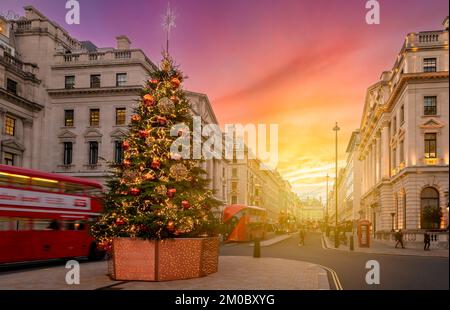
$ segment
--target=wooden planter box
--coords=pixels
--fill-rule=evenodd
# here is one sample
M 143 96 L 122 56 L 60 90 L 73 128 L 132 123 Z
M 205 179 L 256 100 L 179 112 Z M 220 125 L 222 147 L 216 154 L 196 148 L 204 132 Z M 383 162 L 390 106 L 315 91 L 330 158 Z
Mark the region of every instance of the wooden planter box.
M 219 238 L 215 237 L 207 237 L 205 238 L 185 238 L 162 240 L 158 241 L 152 240 L 144 240 L 132 238 L 115 238 L 113 242 L 111 257 L 108 267 L 110 277 L 115 280 L 159 281 L 165 281 L 186 279 L 202 277 L 214 273 L 218 271 Z

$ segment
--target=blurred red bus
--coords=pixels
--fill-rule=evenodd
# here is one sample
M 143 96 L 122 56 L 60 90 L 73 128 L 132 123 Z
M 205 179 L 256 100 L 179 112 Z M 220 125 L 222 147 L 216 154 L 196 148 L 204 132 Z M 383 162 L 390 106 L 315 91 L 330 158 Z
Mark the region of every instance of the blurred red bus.
M 232 205 L 226 206 L 223 212 L 223 221 L 226 227 L 227 232 L 226 241 L 250 241 L 256 238 L 265 239 L 265 228 L 267 221 L 267 213 L 266 209 L 259 207 L 234 204 Z
M 95 221 L 102 208 L 100 197 L 102 193 L 102 185 L 94 181 L 10 166 L 0 165 L 0 263 L 10 263 L 85 256 L 94 260 L 104 258 L 104 251 L 98 248 L 94 240 L 88 233 L 89 222 Z

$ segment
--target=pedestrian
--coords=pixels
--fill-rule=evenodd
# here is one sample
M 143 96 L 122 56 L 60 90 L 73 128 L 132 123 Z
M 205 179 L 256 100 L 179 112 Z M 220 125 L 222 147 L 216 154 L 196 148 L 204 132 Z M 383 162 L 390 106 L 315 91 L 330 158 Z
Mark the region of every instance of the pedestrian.
M 424 237 L 424 249 L 425 251 L 429 251 L 431 238 L 430 239 L 430 234 L 426 231 L 425 230 Z
M 302 229 L 300 229 L 299 232 L 299 246 L 302 245 L 304 246 L 305 244 L 305 231 Z
M 403 234 L 402 230 L 398 230 L 400 231 L 397 231 L 395 235 L 396 243 L 395 248 L 399 247 L 398 246 L 398 244 L 399 246 L 400 244 L 403 249 L 405 248 L 403 242 Z

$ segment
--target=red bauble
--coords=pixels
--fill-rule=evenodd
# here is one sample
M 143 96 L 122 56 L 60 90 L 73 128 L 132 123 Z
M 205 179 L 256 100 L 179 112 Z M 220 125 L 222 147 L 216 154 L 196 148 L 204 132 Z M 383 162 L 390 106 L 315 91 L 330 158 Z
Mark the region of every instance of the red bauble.
M 123 162 L 123 166 L 126 167 L 130 167 L 131 165 L 131 161 L 128 159 L 124 159 Z
M 189 209 L 190 207 L 190 205 L 188 201 L 187 200 L 183 200 L 181 203 L 181 204 L 184 209 Z
M 153 159 L 153 160 L 151 164 L 151 168 L 156 169 L 160 169 L 161 165 L 161 161 L 158 159 Z
M 147 130 L 140 130 L 139 132 L 139 136 L 142 138 L 147 138 L 149 135 L 149 131 Z
M 151 78 L 150 83 L 154 85 L 158 84 L 158 80 L 156 79 L 152 79 Z
M 175 103 L 175 104 L 179 102 L 179 101 L 178 97 L 174 96 L 171 96 L 170 99 L 171 101 Z
M 135 196 L 139 195 L 141 191 L 139 190 L 141 189 L 136 188 L 132 188 L 130 191 L 130 193 L 134 196 Z
M 145 94 L 147 95 L 144 95 L 143 99 L 144 105 L 149 106 L 153 106 L 155 102 L 153 96 L 149 94 Z
M 173 198 L 175 196 L 176 190 L 175 188 L 170 188 L 172 189 L 168 189 L 166 195 L 168 196 L 166 197 Z
M 179 87 L 181 83 L 179 79 L 176 77 L 175 77 L 171 79 L 171 83 L 174 88 L 178 88 Z
M 123 140 L 122 147 L 123 145 L 123 150 L 128 150 L 130 148 L 130 144 L 129 141 L 125 140 L 124 142 Z
M 122 218 L 117 218 L 116 220 L 116 224 L 119 225 L 124 225 L 125 224 L 125 220 Z
M 132 116 L 131 119 L 133 122 L 139 122 L 141 119 L 142 118 L 138 115 L 136 114 Z
M 157 116 L 157 120 L 158 124 L 162 126 L 166 125 L 167 121 L 166 117 Z

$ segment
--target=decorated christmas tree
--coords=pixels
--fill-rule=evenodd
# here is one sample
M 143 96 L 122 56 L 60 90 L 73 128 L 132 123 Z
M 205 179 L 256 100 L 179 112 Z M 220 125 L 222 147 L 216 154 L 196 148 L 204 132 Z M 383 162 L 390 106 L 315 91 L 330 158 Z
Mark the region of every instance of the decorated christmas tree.
M 201 167 L 201 160 L 187 158 L 171 151 L 171 146 L 175 140 L 182 136 L 192 140 L 192 118 L 190 104 L 182 89 L 183 76 L 168 54 L 164 53 L 159 69 L 152 73 L 141 93 L 139 102 L 132 115 L 128 134 L 123 141 L 124 158 L 122 163 L 111 163 L 112 176 L 108 182 L 109 191 L 104 196 L 104 211 L 98 222 L 91 227 L 91 234 L 103 244 L 109 244 L 114 237 L 134 237 L 157 240 L 176 237 L 193 237 L 201 235 L 210 234 L 215 222 L 211 209 L 219 204 L 213 197 L 213 193 L 209 190 L 205 172 Z M 191 130 L 180 130 L 172 134 L 176 124 L 186 124 Z

